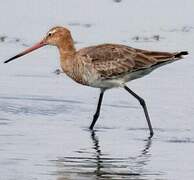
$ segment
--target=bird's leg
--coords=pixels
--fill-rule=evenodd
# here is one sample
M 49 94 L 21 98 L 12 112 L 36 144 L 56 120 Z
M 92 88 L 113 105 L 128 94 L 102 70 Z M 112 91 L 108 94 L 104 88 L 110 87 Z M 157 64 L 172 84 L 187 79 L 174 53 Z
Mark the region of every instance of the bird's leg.
M 133 96 L 137 99 L 143 108 L 145 115 L 148 125 L 150 132 L 150 139 L 152 137 L 154 133 L 153 130 L 149 116 L 147 109 L 146 103 L 145 103 L 144 99 L 139 96 L 129 88 L 125 85 L 124 88 L 126 90 Z
M 103 91 L 102 89 L 100 94 L 98 103 L 96 111 L 93 117 L 93 120 L 90 126 L 91 131 L 92 130 L 100 114 L 100 110 L 101 106 L 104 93 L 104 89 Z

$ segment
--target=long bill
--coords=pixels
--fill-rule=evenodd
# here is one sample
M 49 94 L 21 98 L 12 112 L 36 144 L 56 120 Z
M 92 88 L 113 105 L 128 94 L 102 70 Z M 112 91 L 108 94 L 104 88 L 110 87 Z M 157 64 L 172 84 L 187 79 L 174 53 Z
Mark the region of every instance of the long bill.
M 15 59 L 20 57 L 33 51 L 46 45 L 48 44 L 44 42 L 46 41 L 43 40 L 38 43 L 29 48 L 18 54 L 3 62 L 6 63 L 7 63 Z

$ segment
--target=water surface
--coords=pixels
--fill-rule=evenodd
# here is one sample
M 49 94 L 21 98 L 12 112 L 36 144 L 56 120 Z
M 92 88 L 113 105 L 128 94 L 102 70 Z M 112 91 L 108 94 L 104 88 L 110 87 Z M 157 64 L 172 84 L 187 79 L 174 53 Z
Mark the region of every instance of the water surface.
M 1 62 L 20 51 L 40 40 L 50 27 L 57 25 L 65 25 L 71 29 L 77 48 L 83 47 L 105 42 L 121 43 L 139 48 L 169 51 L 189 50 L 190 54 L 185 59 L 158 69 L 150 75 L 138 80 L 128 83 L 129 87 L 145 99 L 148 107 L 155 133 L 152 139 L 148 138 L 149 133 L 143 112 L 137 101 L 121 88 L 105 92 L 101 115 L 96 125 L 95 131 L 89 132 L 88 128 L 96 108 L 99 93 L 97 89 L 82 86 L 75 83 L 57 69 L 59 69 L 58 53 L 55 47 L 46 47 L 23 57 L 12 63 L 0 65 L 0 179 L 5 180 L 45 180 L 63 180 L 70 179 L 74 180 L 109 179 L 134 179 L 145 180 L 156 179 L 160 180 L 185 179 L 194 179 L 193 153 L 194 143 L 193 106 L 194 102 L 193 91 L 194 87 L 193 82 L 194 75 L 193 70 L 194 64 L 192 58 L 193 51 L 194 25 L 190 20 L 193 15 L 193 0 L 183 1 L 130 1 L 122 0 L 91 1 L 87 0 L 83 1 L 36 1 L 29 2 L 22 0 L 18 3 L 8 0 L 0 5 L 0 11 L 0 50 Z

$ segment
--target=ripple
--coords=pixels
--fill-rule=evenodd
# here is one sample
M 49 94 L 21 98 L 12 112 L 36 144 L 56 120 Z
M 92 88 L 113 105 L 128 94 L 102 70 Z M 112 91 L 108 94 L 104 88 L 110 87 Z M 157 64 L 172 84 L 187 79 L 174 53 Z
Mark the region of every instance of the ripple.
M 7 100 L 5 101 L 1 101 L 0 106 L 0 111 L 3 112 L 15 114 L 32 115 L 39 115 L 52 116 L 66 113 L 76 108 L 81 111 L 80 108 L 82 107 L 73 105 L 76 104 L 81 104 L 83 103 L 79 101 L 69 100 L 57 99 L 49 97 L 0 97 L 1 100 Z M 6 123 L 4 120 L 2 123 Z
M 170 128 L 154 128 L 154 131 L 157 132 L 188 132 L 192 130 L 189 129 L 184 129 Z M 146 131 L 149 129 L 147 128 L 127 128 L 127 130 L 132 131 Z
M 42 106 L 35 104 L 23 104 L 25 103 L 20 104 L 12 103 L 13 104 L 6 103 L 5 102 L 3 106 L 1 103 L 0 107 L 0 111 L 2 111 L 8 113 L 16 114 L 31 115 L 43 115 L 50 116 L 57 115 L 62 113 L 62 114 L 71 110 L 72 110 L 73 107 L 68 105 L 56 105 L 48 106 L 50 105 L 44 106 L 46 105 Z
M 136 42 L 156 42 L 160 41 L 164 39 L 164 37 L 162 37 L 158 34 L 150 36 L 138 36 L 140 35 L 132 37 L 132 40 Z
M 70 26 L 79 26 L 83 27 L 88 28 L 92 27 L 92 24 L 90 23 L 83 23 L 75 22 L 71 22 L 67 24 Z
M 6 125 L 4 126 L 11 124 L 13 122 L 9 119 L 5 118 L 0 118 L 0 126 Z
M 91 137 L 93 145 L 90 150 L 84 149 L 78 150 L 74 152 L 74 156 L 59 157 L 55 160 L 51 160 L 51 162 L 56 164 L 58 170 L 52 174 L 59 176 L 58 180 L 59 179 L 65 178 L 70 176 L 73 179 L 131 179 L 146 179 L 146 176 L 154 175 L 161 175 L 161 173 L 151 172 L 146 169 L 146 165 L 151 155 L 149 152 L 151 145 L 151 140 L 149 139 L 145 142 L 145 146 L 141 150 L 136 156 L 128 157 L 112 157 L 111 155 L 103 153 L 103 150 L 101 149 L 99 140 L 95 132 L 97 131 L 91 131 Z
M 185 33 L 192 32 L 194 29 L 194 27 L 189 25 L 185 25 L 187 26 L 184 26 L 176 28 L 166 29 L 162 29 L 163 31 L 168 32 L 181 32 Z
M 177 138 L 173 138 L 166 141 L 166 142 L 171 143 L 194 143 L 194 140 L 188 137 L 187 138 L 181 139 Z
M 6 35 L 0 35 L 0 43 L 11 43 L 16 44 L 17 43 L 23 46 L 27 47 L 30 46 L 26 44 L 22 39 L 15 37 L 10 37 Z
M 36 101 L 51 102 L 60 102 L 80 104 L 83 104 L 83 102 L 79 101 L 71 100 L 55 99 L 56 98 L 49 97 L 39 96 L 41 97 L 37 96 L 26 97 L 10 96 L 5 97 L 7 96 L 0 96 L 0 99 L 11 100 L 25 100 Z
M 121 3 L 123 1 L 121 0 L 113 0 L 113 2 L 117 3 Z

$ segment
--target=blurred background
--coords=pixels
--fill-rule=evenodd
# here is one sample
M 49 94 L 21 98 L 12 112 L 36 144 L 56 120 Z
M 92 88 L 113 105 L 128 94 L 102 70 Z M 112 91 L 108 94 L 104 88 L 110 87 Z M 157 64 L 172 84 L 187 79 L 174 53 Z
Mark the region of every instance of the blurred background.
M 193 106 L 194 102 L 193 91 L 194 63 L 192 59 L 193 52 L 194 24 L 192 18 L 194 14 L 194 0 L 185 1 L 179 0 L 164 1 L 160 0 L 138 0 L 97 0 L 45 1 L 15 1 L 8 0 L 1 1 L 0 12 L 0 126 L 0 180 L 11 180 L 15 179 L 26 180 L 43 179 L 47 180 L 54 179 L 60 180 L 69 179 L 137 179 L 194 179 L 194 169 L 192 165 L 194 160 L 192 151 L 194 144 Z M 43 48 L 8 64 L 2 64 L 5 60 L 42 39 L 48 30 L 57 25 L 64 26 L 70 29 L 77 49 L 102 43 L 118 43 L 138 48 L 165 51 L 174 51 L 187 50 L 191 54 L 184 59 L 158 69 L 148 76 L 128 83 L 129 87 L 146 100 L 155 134 L 152 140 L 147 139 L 149 135 L 145 118 L 141 108 L 137 101 L 122 89 L 107 91 L 103 103 L 101 115 L 97 123 L 95 132 L 89 132 L 88 127 L 95 111 L 100 90 L 79 85 L 74 82 L 62 73 L 57 74 L 56 70 L 60 69 L 58 51 L 55 47 L 49 46 Z

